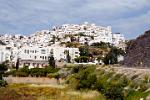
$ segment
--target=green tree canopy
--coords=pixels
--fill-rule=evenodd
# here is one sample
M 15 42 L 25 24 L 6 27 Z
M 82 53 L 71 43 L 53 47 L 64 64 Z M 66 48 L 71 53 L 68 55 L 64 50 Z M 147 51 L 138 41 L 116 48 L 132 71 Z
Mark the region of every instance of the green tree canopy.
M 118 62 L 118 56 L 120 55 L 124 55 L 124 51 L 121 49 L 114 47 L 112 47 L 110 51 L 103 60 L 103 61 L 106 65 L 109 64 L 117 64 Z

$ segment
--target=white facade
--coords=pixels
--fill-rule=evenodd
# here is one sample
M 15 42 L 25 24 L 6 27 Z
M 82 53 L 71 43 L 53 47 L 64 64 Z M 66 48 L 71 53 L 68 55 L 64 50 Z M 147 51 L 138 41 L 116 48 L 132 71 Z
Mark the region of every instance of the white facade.
M 64 61 L 66 58 L 65 50 L 68 50 L 72 61 L 75 59 L 73 58 L 79 57 L 79 49 L 77 48 L 71 48 L 55 47 L 40 47 L 42 48 L 38 47 L 23 47 L 19 49 L 19 53 L 18 57 L 21 59 L 19 60 L 25 62 L 23 63 L 34 62 L 31 64 L 27 66 L 30 66 L 30 68 L 36 67 L 37 63 L 39 64 L 41 64 L 37 66 L 41 67 L 43 66 L 48 64 L 48 60 L 50 56 L 53 56 L 55 60 L 59 61 L 59 60 L 63 59 Z M 26 65 L 25 64 L 21 64 L 22 67 Z M 42 64 L 42 66 L 41 65 Z
M 66 61 L 67 58 L 65 57 L 67 56 L 66 51 L 69 51 L 69 55 L 71 58 L 71 62 L 74 62 L 74 59 L 77 57 L 79 57 L 79 49 L 77 48 L 72 48 L 56 47 L 50 47 L 52 46 L 46 47 L 40 47 L 34 46 L 36 47 L 25 46 L 20 48 L 4 46 L 0 46 L 0 63 L 4 62 L 4 61 L 8 60 L 14 65 L 16 65 L 18 59 L 19 59 L 20 67 L 27 66 L 29 66 L 29 68 L 39 67 L 43 67 L 47 65 L 48 65 L 48 60 L 50 56 L 53 56 L 56 61 L 60 61 L 61 60 Z
M 116 33 L 112 35 L 112 44 L 117 47 L 124 49 L 125 49 L 125 39 L 123 35 L 124 34 Z
M 10 61 L 11 53 L 10 49 L 5 46 L 0 46 L 0 63 L 1 63 L 8 60 Z

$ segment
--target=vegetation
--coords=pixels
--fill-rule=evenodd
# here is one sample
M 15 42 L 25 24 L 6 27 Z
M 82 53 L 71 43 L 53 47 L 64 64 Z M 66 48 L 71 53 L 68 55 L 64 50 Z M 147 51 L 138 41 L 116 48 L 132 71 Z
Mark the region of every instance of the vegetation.
M 20 60 L 21 59 L 17 58 L 16 66 L 15 67 L 17 71 L 19 68 L 19 62 Z
M 6 70 L 7 72 L 8 66 L 8 61 L 5 61 L 7 62 L 2 62 L 4 63 L 0 64 L 0 87 L 3 86 L 7 85 L 7 84 L 3 79 L 3 75 L 5 72 Z
M 110 51 L 105 57 L 103 60 L 103 61 L 106 65 L 111 64 L 117 64 L 118 62 L 118 56 L 123 55 L 124 55 L 124 51 L 121 49 L 115 48 L 117 47 L 112 47 Z
M 83 46 L 79 47 L 80 55 L 80 57 L 76 58 L 75 61 L 79 63 L 80 61 L 80 63 L 85 62 L 90 62 L 88 61 L 93 62 L 95 58 L 96 59 L 100 62 L 100 60 L 104 62 L 104 64 L 108 65 L 109 64 L 117 64 L 118 62 L 118 58 L 120 55 L 124 55 L 125 54 L 123 50 L 112 46 L 108 43 L 100 42 L 96 42 L 98 43 L 94 43 L 90 46 Z
M 89 51 L 89 47 L 87 46 L 81 46 L 79 49 L 80 53 L 80 57 L 76 58 L 75 59 L 76 62 L 80 63 L 84 62 L 85 63 L 89 61 L 90 59 L 89 58 L 91 57 Z
M 94 47 L 99 48 L 111 48 L 111 45 L 109 43 L 101 42 L 96 42 L 98 43 L 94 43 L 90 46 Z
M 62 41 L 61 45 L 65 44 L 66 47 L 79 47 L 80 45 L 80 43 L 76 42 L 65 42 L 67 43 L 63 42 Z
M 49 65 L 53 67 L 54 69 L 56 67 L 55 62 L 55 60 L 53 56 L 50 56 L 49 59 Z
M 71 63 L 71 58 L 69 52 L 69 50 L 67 50 L 64 52 L 66 55 L 66 59 L 67 63 Z
M 70 90 L 69 89 L 64 87 L 61 87 L 57 86 L 59 87 L 42 86 L 35 85 L 21 84 L 11 84 L 9 85 L 5 88 L 0 88 L 0 100 L 90 100 L 88 99 L 93 100 L 105 100 L 105 99 L 101 94 L 96 91 L 92 91 L 82 92 Z
M 145 75 L 143 80 L 138 82 L 134 79 L 137 77 L 136 75 L 130 78 L 134 80 L 132 80 L 128 79 L 125 75 L 121 74 L 116 74 L 113 69 L 107 70 L 105 70 L 105 65 L 104 68 L 97 69 L 95 65 L 72 65 L 71 67 L 67 66 L 64 68 L 68 68 L 68 70 L 69 74 L 65 75 L 64 76 L 68 85 L 67 84 L 66 88 L 61 89 L 49 87 L 43 88 L 45 87 L 36 87 L 36 88 L 28 86 L 21 85 L 21 87 L 19 86 L 20 87 L 13 85 L 14 86 L 9 85 L 4 89 L 0 89 L 0 99 L 5 97 L 10 99 L 13 100 L 12 98 L 13 98 L 11 94 L 8 93 L 12 92 L 16 97 L 20 96 L 20 100 L 23 98 L 23 100 L 27 98 L 31 98 L 37 100 L 37 98 L 44 99 L 57 99 L 62 98 L 69 99 L 88 100 L 83 97 L 83 96 L 82 92 L 97 91 L 95 95 L 97 96 L 88 97 L 88 99 L 97 100 L 106 100 L 104 99 L 113 100 L 138 100 L 141 98 L 146 98 L 150 95 L 149 86 L 149 79 L 148 75 Z M 22 76 L 28 76 L 37 77 L 46 76 L 50 78 L 57 78 L 59 83 L 59 78 L 63 76 L 58 72 L 58 69 L 49 66 L 49 67 L 44 68 L 42 69 L 38 68 L 28 69 L 28 67 L 25 67 L 18 70 L 13 70 L 12 73 L 16 73 L 13 75 Z M 70 94 L 73 90 L 76 93 L 81 93 L 80 95 Z M 9 94 L 9 97 L 6 96 L 6 94 Z M 1 92 L 4 91 L 6 92 Z
M 54 68 L 49 66 L 45 68 L 34 68 L 28 69 L 28 67 L 26 66 L 17 70 L 12 70 L 4 74 L 7 75 L 11 75 L 21 77 L 26 77 L 30 76 L 35 77 L 48 77 L 46 76 L 50 73 L 54 73 L 58 71 L 59 69 L 58 68 Z
M 75 58 L 75 61 L 78 63 L 83 63 L 81 62 L 87 63 L 89 59 L 89 57 L 85 56 L 82 56 Z
M 127 77 L 121 74 L 117 74 L 112 70 L 106 71 L 101 69 L 97 70 L 96 71 L 96 66 L 86 66 L 80 65 L 82 66 L 77 66 L 72 69 L 72 75 L 68 76 L 67 81 L 67 82 L 69 85 L 71 87 L 77 90 L 96 90 L 103 94 L 106 98 L 106 99 L 111 100 L 137 100 L 141 98 L 146 98 L 150 93 L 150 92 L 147 91 L 148 87 L 148 85 L 141 81 L 137 82 L 129 80 Z M 139 96 L 134 96 L 137 94 L 139 94 Z M 147 81 L 147 78 L 146 79 Z M 133 99 L 130 99 L 131 98 Z

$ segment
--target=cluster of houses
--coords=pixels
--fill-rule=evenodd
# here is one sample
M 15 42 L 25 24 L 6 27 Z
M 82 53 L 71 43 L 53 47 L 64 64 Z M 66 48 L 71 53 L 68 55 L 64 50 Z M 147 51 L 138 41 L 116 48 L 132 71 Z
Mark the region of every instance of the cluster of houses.
M 78 57 L 79 57 L 79 49 L 77 48 L 72 48 L 56 47 L 49 46 L 45 47 L 41 47 L 33 46 L 35 47 L 30 46 L 20 47 L 21 48 L 15 47 L 10 47 L 6 45 L 7 46 L 0 46 L 0 63 L 1 63 L 7 60 L 10 61 L 12 66 L 16 66 L 17 61 L 19 60 L 19 67 L 28 66 L 30 67 L 28 68 L 43 67 L 44 67 L 48 65 L 48 61 L 51 56 L 53 56 L 55 60 L 56 60 L 58 64 L 62 62 L 67 62 L 67 53 L 65 52 L 68 52 L 70 57 L 70 61 L 73 63 L 75 58 Z
M 80 25 L 76 24 L 65 24 L 61 26 L 55 27 L 55 26 L 50 30 L 45 30 L 39 31 L 34 33 L 29 36 L 15 35 L 6 34 L 4 35 L 0 35 L 0 63 L 4 62 L 4 61 L 8 60 L 14 65 L 16 64 L 19 59 L 19 63 L 20 67 L 26 66 L 26 65 L 31 67 L 29 68 L 38 67 L 42 67 L 47 65 L 48 63 L 48 57 L 53 56 L 57 62 L 66 61 L 66 53 L 64 52 L 68 51 L 71 59 L 71 62 L 74 63 L 74 59 L 79 56 L 80 53 L 78 48 L 71 48 L 65 47 L 60 45 L 60 43 L 65 42 L 72 42 L 70 36 L 74 38 L 75 38 L 76 42 L 78 42 L 82 44 L 88 43 L 90 45 L 93 43 L 100 42 L 104 42 L 109 43 L 115 46 L 122 48 L 124 47 L 123 43 L 125 42 L 124 36 L 123 35 L 119 33 L 113 34 L 110 26 L 105 27 L 99 26 L 94 25 L 96 24 L 90 24 L 86 22 Z

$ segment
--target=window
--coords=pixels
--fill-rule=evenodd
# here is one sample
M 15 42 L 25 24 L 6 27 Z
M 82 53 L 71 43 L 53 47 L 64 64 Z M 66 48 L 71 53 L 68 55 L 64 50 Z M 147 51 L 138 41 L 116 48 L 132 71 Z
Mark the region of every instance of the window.
M 75 54 L 78 54 L 78 52 L 75 52 Z
M 34 68 L 36 64 L 37 63 L 33 63 Z
M 27 50 L 28 55 L 29 54 L 29 50 Z
M 55 50 L 51 49 L 50 54 L 53 54 L 53 51 Z
M 41 49 L 41 54 L 46 54 L 46 50 L 45 49 Z

